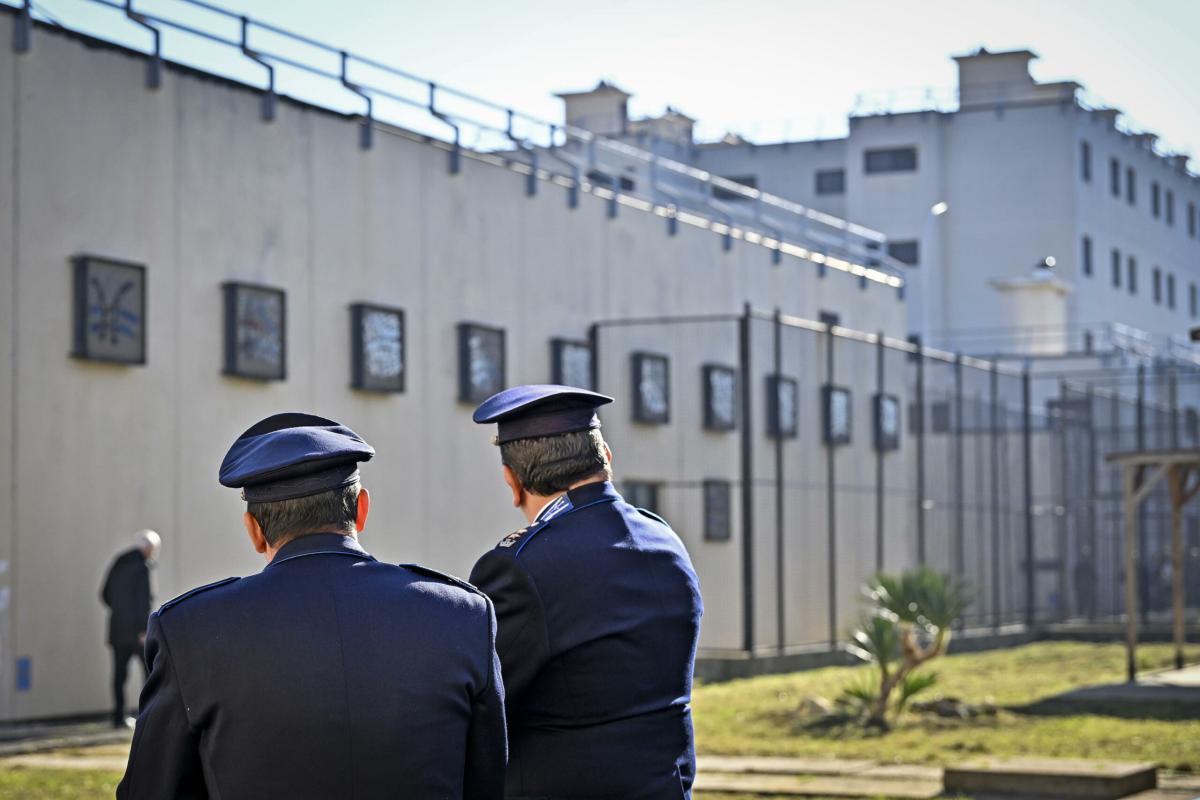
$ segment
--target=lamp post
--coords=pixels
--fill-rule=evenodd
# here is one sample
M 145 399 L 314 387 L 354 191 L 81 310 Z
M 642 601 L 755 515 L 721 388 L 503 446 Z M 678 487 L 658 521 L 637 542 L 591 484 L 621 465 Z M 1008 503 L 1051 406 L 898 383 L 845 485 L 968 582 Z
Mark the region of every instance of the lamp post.
M 933 273 L 930 243 L 932 239 L 934 222 L 950 209 L 946 201 L 938 201 L 929 208 L 924 220 L 919 242 L 918 265 L 923 269 L 920 276 L 921 296 L 921 341 L 929 342 L 934 317 L 932 311 L 935 300 L 940 304 L 941 291 L 939 284 L 938 291 L 934 290 L 935 277 Z M 939 250 L 939 273 L 940 271 L 940 248 Z M 940 281 L 940 274 L 935 278 Z

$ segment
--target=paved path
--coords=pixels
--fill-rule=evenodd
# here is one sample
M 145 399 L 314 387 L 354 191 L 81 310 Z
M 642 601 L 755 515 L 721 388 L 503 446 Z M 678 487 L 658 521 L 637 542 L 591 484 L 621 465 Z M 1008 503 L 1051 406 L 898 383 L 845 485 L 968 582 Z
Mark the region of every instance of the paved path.
M 802 758 L 699 756 L 696 788 L 708 796 L 727 794 L 752 794 L 783 797 L 862 798 L 936 798 L 942 795 L 942 769 L 936 766 L 887 764 L 861 759 L 820 759 Z M 1200 777 L 1159 773 L 1159 789 L 1134 795 L 1126 800 L 1192 800 L 1200 797 Z M 1013 800 L 1000 796 L 988 796 L 987 800 Z
M 707 796 L 726 794 L 744 794 L 781 797 L 838 798 L 894 798 L 898 800 L 940 797 L 942 789 L 942 768 L 920 765 L 886 764 L 864 759 L 842 759 L 700 756 L 698 760 L 699 774 L 695 788 Z M 130 745 L 125 741 L 85 747 L 67 747 L 57 750 L 0 757 L 0 770 L 13 767 L 52 769 L 93 769 L 124 772 Z M 1160 774 L 1160 789 L 1132 796 L 1126 800 L 1192 800 L 1200 797 L 1200 776 Z M 991 796 L 986 800 L 1014 800 L 1009 798 Z

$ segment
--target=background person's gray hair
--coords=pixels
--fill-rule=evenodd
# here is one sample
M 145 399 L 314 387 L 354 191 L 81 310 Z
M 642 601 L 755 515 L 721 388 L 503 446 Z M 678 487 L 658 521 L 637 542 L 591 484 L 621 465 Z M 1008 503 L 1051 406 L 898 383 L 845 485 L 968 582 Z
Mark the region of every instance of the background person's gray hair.
M 148 546 L 157 550 L 161 545 L 161 537 L 157 532 L 151 529 L 142 529 L 136 534 L 135 539 L 136 544 L 140 546 Z
M 599 430 L 593 429 L 543 437 L 516 440 L 500 444 L 502 463 L 510 468 L 525 489 L 542 496 L 549 496 L 567 490 L 574 484 L 602 473 L 610 481 L 612 476 L 604 440 Z
M 148 555 L 152 557 L 157 553 L 161 546 L 161 537 L 157 532 L 151 529 L 141 529 L 135 536 L 135 545 L 138 549 L 144 551 L 149 550 Z

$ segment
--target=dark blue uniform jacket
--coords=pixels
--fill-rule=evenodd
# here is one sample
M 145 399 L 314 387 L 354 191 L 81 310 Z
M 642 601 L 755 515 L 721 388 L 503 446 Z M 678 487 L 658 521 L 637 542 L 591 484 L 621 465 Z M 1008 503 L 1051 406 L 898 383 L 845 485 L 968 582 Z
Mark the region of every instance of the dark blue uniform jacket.
M 506 684 L 510 749 L 506 796 L 510 798 L 605 798 L 678 800 L 689 796 L 695 768 L 690 706 L 692 674 L 702 608 L 697 578 L 682 542 L 665 522 L 624 502 L 610 482 L 587 484 L 568 493 L 572 511 L 507 537 L 477 562 L 470 580 L 493 599 L 499 624 L 497 645 Z
M 144 689 L 127 772 L 117 791 L 118 799 L 163 800 L 170 798 L 271 799 L 336 798 L 502 798 L 506 752 L 503 688 L 494 648 L 495 619 L 489 599 L 465 584 L 431 571 L 376 562 L 352 536 L 313 534 L 288 542 L 261 574 L 205 586 L 166 604 L 150 618 L 146 647 L 151 673 Z

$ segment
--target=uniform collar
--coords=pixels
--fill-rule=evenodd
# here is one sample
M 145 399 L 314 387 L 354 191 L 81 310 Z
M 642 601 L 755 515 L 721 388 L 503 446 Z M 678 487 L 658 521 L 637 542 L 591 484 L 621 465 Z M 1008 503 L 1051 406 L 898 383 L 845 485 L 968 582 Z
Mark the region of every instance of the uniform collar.
M 358 542 L 356 537 L 337 533 L 314 533 L 300 536 L 286 543 L 278 550 L 268 566 L 272 566 L 286 560 L 297 557 L 322 553 L 348 555 L 371 559 L 370 555 Z
M 577 508 L 589 504 L 607 500 L 615 501 L 622 499 L 620 494 L 616 490 L 611 481 L 602 481 L 583 485 L 569 491 L 567 495 L 572 505 Z

